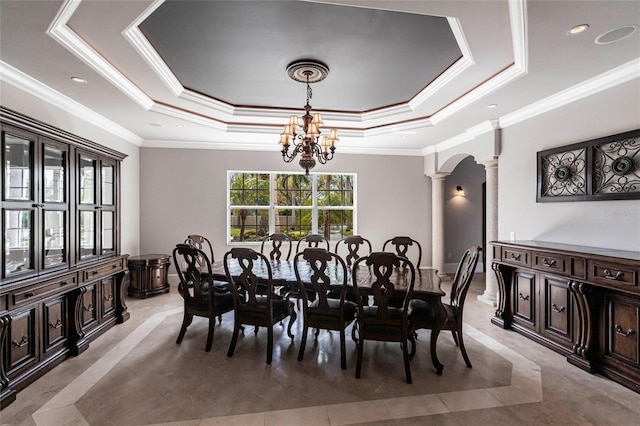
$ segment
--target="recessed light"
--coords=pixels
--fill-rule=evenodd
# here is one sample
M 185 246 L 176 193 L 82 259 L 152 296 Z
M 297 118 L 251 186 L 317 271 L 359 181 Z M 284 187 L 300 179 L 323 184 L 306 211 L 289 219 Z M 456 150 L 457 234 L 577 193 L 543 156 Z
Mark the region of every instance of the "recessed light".
M 153 122 L 149 122 L 148 124 L 153 127 L 164 127 L 164 125 L 160 123 Z
M 497 104 L 490 104 L 485 107 L 491 109 L 493 108 L 496 108 L 497 106 Z
M 70 78 L 72 79 L 71 80 L 77 83 L 87 83 L 87 80 L 83 78 L 75 76 L 74 76 Z
M 568 31 L 567 34 L 570 35 L 576 35 L 583 32 L 590 27 L 589 26 L 588 24 L 581 24 L 576 26 L 575 26 Z
M 633 33 L 638 29 L 638 25 L 627 25 L 607 32 L 598 36 L 595 40 L 595 44 L 607 44 L 615 42 L 623 39 L 629 36 Z

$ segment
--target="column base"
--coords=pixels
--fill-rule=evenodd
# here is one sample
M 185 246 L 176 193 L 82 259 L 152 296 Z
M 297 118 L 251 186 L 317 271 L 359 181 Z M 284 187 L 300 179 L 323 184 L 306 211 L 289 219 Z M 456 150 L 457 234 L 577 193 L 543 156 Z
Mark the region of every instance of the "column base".
M 478 301 L 496 308 L 497 304 L 497 299 L 495 298 L 491 298 L 486 294 L 482 294 L 477 296 Z

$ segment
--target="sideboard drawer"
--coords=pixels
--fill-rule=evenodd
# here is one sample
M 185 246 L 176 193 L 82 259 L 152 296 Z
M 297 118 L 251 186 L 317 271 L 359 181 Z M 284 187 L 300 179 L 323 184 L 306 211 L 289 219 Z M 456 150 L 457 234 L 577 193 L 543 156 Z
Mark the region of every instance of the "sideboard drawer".
M 589 262 L 590 266 L 588 270 L 588 280 L 601 285 L 630 289 L 638 286 L 638 269 L 628 265 L 616 264 L 603 261 L 594 260 Z
M 123 258 L 119 258 L 110 262 L 97 265 L 93 268 L 88 269 L 84 270 L 84 282 L 88 282 L 108 276 L 120 271 L 123 269 L 124 262 Z
M 566 274 L 567 270 L 568 258 L 565 256 L 544 252 L 539 252 L 535 251 L 532 255 L 532 267 L 544 271 L 550 271 L 557 274 Z
M 515 249 L 508 247 L 503 248 L 502 258 L 503 262 L 516 265 L 523 266 L 531 266 L 530 261 L 530 252 L 525 250 L 521 250 Z
M 10 293 L 9 302 L 11 308 L 27 304 L 41 296 L 56 292 L 57 290 L 75 287 L 77 284 L 77 273 L 70 273 L 39 284 L 36 286 L 30 286 Z

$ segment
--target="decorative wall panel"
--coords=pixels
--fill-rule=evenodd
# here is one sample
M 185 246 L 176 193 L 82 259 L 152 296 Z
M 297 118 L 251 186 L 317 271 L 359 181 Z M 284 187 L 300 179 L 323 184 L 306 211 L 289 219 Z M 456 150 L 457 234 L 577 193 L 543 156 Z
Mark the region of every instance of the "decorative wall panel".
M 537 152 L 537 202 L 640 199 L 640 129 L 571 145 Z

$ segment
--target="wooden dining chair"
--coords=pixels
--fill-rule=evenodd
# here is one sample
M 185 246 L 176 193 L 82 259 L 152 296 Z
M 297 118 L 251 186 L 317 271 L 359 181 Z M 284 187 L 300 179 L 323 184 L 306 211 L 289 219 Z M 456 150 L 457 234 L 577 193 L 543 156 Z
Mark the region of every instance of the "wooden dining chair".
M 291 254 L 292 248 L 292 242 L 291 238 L 287 235 L 283 233 L 274 233 L 264 238 L 261 245 L 261 253 L 265 255 L 265 246 L 266 244 L 268 249 L 270 243 L 271 246 L 268 255 L 271 260 L 289 260 Z M 284 251 L 286 251 L 286 257 L 283 257 Z
M 364 255 L 369 255 L 372 251 L 372 246 L 369 240 L 358 235 L 348 236 L 341 239 L 336 243 L 334 252 L 340 256 L 341 248 L 346 246 L 347 254 L 343 257 L 347 266 L 351 266 L 358 258 Z M 365 253 L 360 249 L 366 250 L 366 253 Z
M 463 311 L 465 299 L 476 268 L 480 253 L 482 249 L 477 246 L 473 246 L 465 251 L 458 265 L 451 289 L 450 300 L 450 304 L 444 304 L 447 314 L 447 320 L 441 330 L 451 330 L 454 341 L 459 347 L 467 367 L 472 367 L 464 345 L 462 327 L 463 329 Z M 422 300 L 412 300 L 410 303 L 410 310 L 409 319 L 411 350 L 410 357 L 415 356 L 415 341 L 418 329 L 433 329 L 436 316 L 433 306 Z
M 383 246 L 383 251 L 387 251 L 387 246 L 395 252 L 398 256 L 410 259 L 415 259 L 417 254 L 417 260 L 413 262 L 413 266 L 418 270 L 420 267 L 422 255 L 422 251 L 420 243 L 410 237 L 402 236 L 397 236 L 386 241 Z M 411 256 L 408 255 L 409 252 Z
M 208 257 L 203 251 L 188 244 L 177 244 L 173 251 L 174 265 L 186 264 L 186 268 L 176 267 L 179 278 L 178 291 L 182 297 L 184 304 L 184 312 L 182 325 L 176 343 L 181 343 L 188 327 L 192 322 L 193 316 L 205 317 L 209 319 L 208 335 L 205 350 L 209 353 L 213 341 L 215 318 L 234 309 L 234 305 L 231 294 L 225 289 L 220 289 L 214 284 L 211 266 Z M 205 262 L 203 268 L 200 262 Z
M 273 274 L 268 258 L 250 248 L 236 247 L 227 252 L 224 257 L 225 272 L 229 282 L 233 299 L 234 319 L 234 331 L 227 355 L 229 358 L 233 355 L 237 341 L 239 332 L 243 324 L 254 325 L 257 333 L 259 327 L 267 328 L 268 337 L 267 344 L 267 364 L 271 364 L 273 349 L 273 325 L 290 316 L 287 332 L 292 341 L 294 336 L 290 330 L 297 317 L 293 304 L 286 295 L 284 297 L 274 293 Z M 262 263 L 261 267 L 265 268 L 267 272 L 267 279 L 262 279 L 259 286 L 258 279 L 253 270 L 257 263 Z M 235 279 L 230 272 L 230 262 L 237 262 L 242 272 Z M 258 288 L 265 288 L 265 294 Z
M 345 300 L 347 289 L 347 268 L 345 262 L 337 255 L 322 248 L 308 248 L 301 252 L 297 253 L 294 258 L 294 268 L 299 290 L 299 297 L 302 301 L 303 323 L 303 332 L 298 357 L 298 362 L 303 360 L 308 331 L 310 327 L 316 328 L 316 337 L 320 329 L 340 331 L 340 350 L 341 368 L 346 370 L 346 354 L 345 329 L 354 321 L 357 308 L 355 303 Z M 301 276 L 299 265 L 306 262 L 311 267 L 311 276 Z M 309 291 L 313 292 L 315 299 L 310 304 L 307 296 Z M 338 299 L 328 297 L 332 293 L 340 294 Z M 328 270 L 334 268 L 332 272 Z
M 302 243 L 306 243 L 306 247 L 315 248 L 322 246 L 327 246 L 320 248 L 325 248 L 328 252 L 330 249 L 329 241 L 322 235 L 318 234 L 310 234 L 298 240 L 296 247 L 296 253 L 299 253 L 301 248 Z
M 374 252 L 367 256 L 359 258 L 354 264 L 352 270 L 353 287 L 358 303 L 357 321 L 359 337 L 358 341 L 357 362 L 355 377 L 360 379 L 364 345 L 365 340 L 400 342 L 403 354 L 406 380 L 408 384 L 412 383 L 408 345 L 409 336 L 408 309 L 415 281 L 415 269 L 411 262 L 393 253 L 387 252 Z M 396 291 L 394 280 L 399 278 L 406 281 L 404 293 L 404 301 L 401 307 L 390 306 L 391 297 Z M 373 306 L 364 306 L 363 297 L 367 293 L 373 296 L 374 302 Z M 363 275 L 370 277 L 367 284 L 361 281 Z M 358 268 L 368 268 L 368 272 L 364 275 Z
M 183 243 L 188 244 L 202 251 L 208 255 L 210 263 L 215 263 L 213 247 L 210 241 L 205 237 L 201 235 L 197 234 L 189 234 Z

